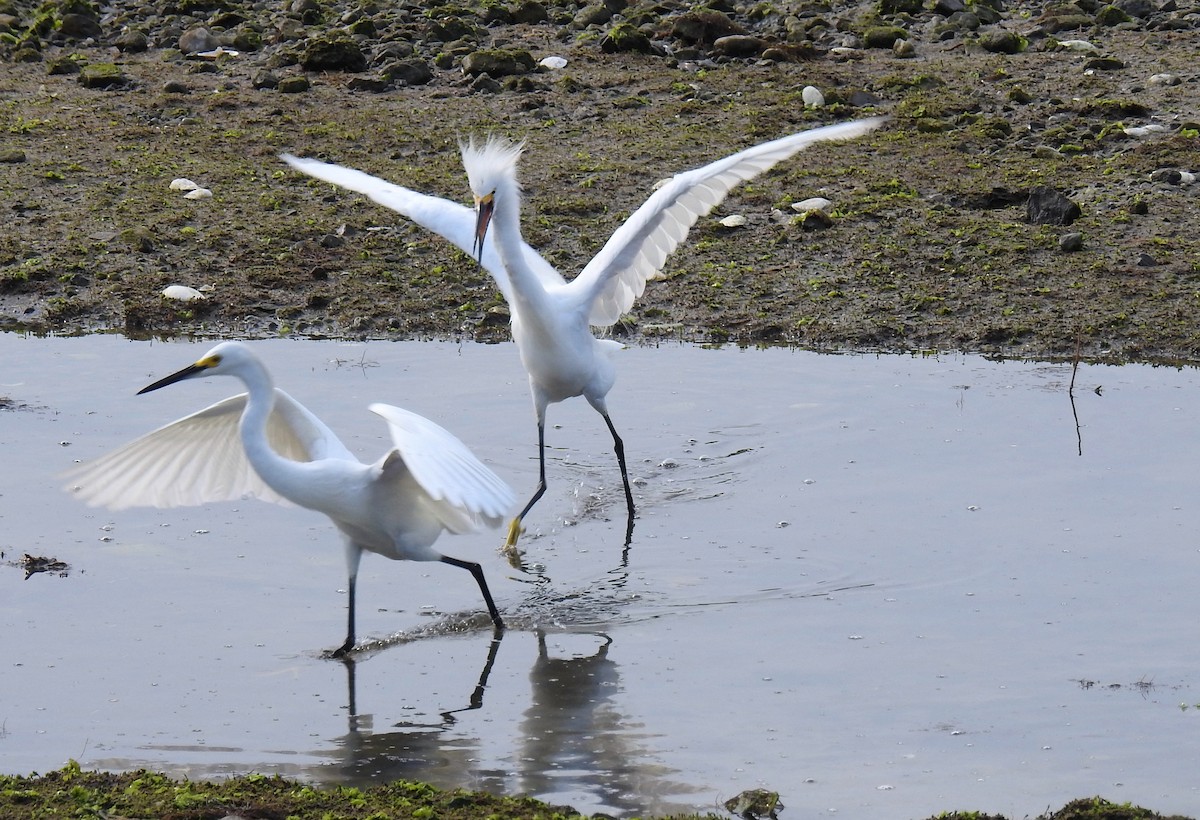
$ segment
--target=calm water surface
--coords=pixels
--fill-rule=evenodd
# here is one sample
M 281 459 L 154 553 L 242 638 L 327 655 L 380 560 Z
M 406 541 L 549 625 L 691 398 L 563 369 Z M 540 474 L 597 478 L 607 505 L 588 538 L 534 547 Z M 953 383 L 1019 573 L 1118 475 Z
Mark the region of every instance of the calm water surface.
M 0 335 L 0 394 L 24 407 L 0 411 L 0 772 L 48 771 L 72 758 L 91 768 L 155 768 L 190 777 L 273 771 L 315 782 L 364 784 L 400 777 L 535 796 L 591 813 L 706 811 L 747 787 L 779 790 L 789 816 L 916 817 L 954 808 L 1030 816 L 1077 796 L 1096 794 L 1169 812 L 1200 812 L 1200 506 L 1198 496 L 1200 381 L 1195 371 L 1144 367 L 1080 367 L 1072 407 L 1069 365 L 994 363 L 973 357 L 842 356 L 670 346 L 624 350 L 609 409 L 626 442 L 640 512 L 628 550 L 619 477 L 603 422 L 582 400 L 550 408 L 548 493 L 531 514 L 522 544 L 533 571 L 514 570 L 498 553 L 500 532 L 441 539 L 441 551 L 481 562 L 511 630 L 494 640 L 470 575 L 454 568 L 365 557 L 359 584 L 359 636 L 379 642 L 350 667 L 320 656 L 344 637 L 345 569 L 338 536 L 322 515 L 250 501 L 182 510 L 92 511 L 62 493 L 57 472 L 241 389 L 220 377 L 135 397 L 136 389 L 195 360 L 209 345 L 132 342 L 118 338 L 42 339 Z M 365 460 L 384 452 L 386 427 L 365 405 L 385 400 L 449 426 L 525 497 L 536 481 L 536 432 L 525 380 L 513 346 L 275 341 L 255 344 L 282 386 L 325 420 Z M 24 575 L 12 562 L 26 552 L 68 562 L 69 575 Z

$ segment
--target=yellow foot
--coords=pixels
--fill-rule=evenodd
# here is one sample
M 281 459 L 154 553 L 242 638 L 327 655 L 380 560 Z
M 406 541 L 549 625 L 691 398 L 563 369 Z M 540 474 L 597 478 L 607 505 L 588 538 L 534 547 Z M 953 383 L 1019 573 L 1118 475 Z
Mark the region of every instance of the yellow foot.
M 516 544 L 520 536 L 524 531 L 519 518 L 514 518 L 509 525 L 507 538 L 501 552 L 513 567 L 519 569 L 523 568 L 523 557 L 519 549 L 517 549 Z
M 520 518 L 514 518 L 510 523 L 508 530 L 507 538 L 505 544 L 505 549 L 510 550 L 514 548 L 521 534 L 525 531 L 522 525 Z

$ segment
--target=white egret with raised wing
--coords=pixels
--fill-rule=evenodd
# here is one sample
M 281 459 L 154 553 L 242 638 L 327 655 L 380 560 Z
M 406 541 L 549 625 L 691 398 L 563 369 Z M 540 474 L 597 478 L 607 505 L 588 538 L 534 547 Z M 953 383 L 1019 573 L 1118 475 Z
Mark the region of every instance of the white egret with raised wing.
M 666 180 L 617 230 L 599 252 L 570 282 L 522 239 L 520 227 L 521 189 L 515 169 L 524 145 L 493 137 L 481 145 L 472 140 L 461 145 L 462 157 L 475 202 L 473 210 L 448 199 L 422 194 L 353 169 L 287 154 L 281 157 L 296 170 L 360 193 L 440 235 L 474 257 L 491 274 L 510 307 L 512 333 L 529 378 L 538 426 L 539 482 L 527 504 L 510 524 L 506 546 L 513 548 L 521 532 L 523 518 L 545 492 L 545 422 L 547 405 L 581 395 L 601 414 L 613 438 L 628 510 L 627 545 L 632 534 L 635 508 L 621 439 L 607 411 L 606 396 L 615 381 L 615 370 L 610 355 L 622 346 L 614 341 L 595 338 L 589 328 L 612 326 L 643 292 L 646 281 L 658 275 L 666 259 L 686 237 L 695 221 L 718 205 L 734 186 L 759 174 L 816 142 L 854 138 L 879 127 L 887 118 L 878 117 L 816 128 L 761 144 Z
M 253 497 L 275 503 L 291 503 L 326 514 L 343 535 L 348 573 L 348 623 L 346 641 L 331 654 L 341 657 L 355 646 L 355 583 L 364 550 L 397 560 L 438 561 L 468 570 L 475 577 L 496 629 L 504 626 L 479 564 L 442 555 L 431 548 L 443 530 L 468 534 L 484 524 L 497 527 L 512 510 L 516 500 L 509 486 L 476 458 L 458 438 L 424 417 L 387 404 L 373 404 L 368 408 L 386 420 L 394 446 L 373 464 L 363 464 L 322 421 L 274 384 L 263 362 L 245 344 L 227 341 L 211 349 L 195 363 L 140 390 L 140 395 L 186 379 L 223 375 L 239 378 L 248 390 L 171 423 L 109 453 L 68 470 L 68 489 L 88 504 L 120 510 L 138 505 L 166 508 Z

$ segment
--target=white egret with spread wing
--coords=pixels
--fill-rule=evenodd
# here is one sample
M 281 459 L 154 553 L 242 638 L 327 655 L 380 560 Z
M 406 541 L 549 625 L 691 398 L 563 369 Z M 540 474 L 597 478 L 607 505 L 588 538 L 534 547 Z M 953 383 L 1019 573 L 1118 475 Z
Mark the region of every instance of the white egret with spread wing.
M 817 142 L 855 138 L 880 126 L 886 118 L 872 118 L 817 128 L 764 143 L 668 179 L 610 238 L 600 251 L 570 283 L 520 236 L 521 189 L 515 168 L 524 146 L 493 137 L 480 145 L 472 140 L 461 146 L 463 162 L 476 205 L 474 210 L 452 201 L 419 193 L 350 168 L 285 154 L 281 158 L 299 171 L 363 194 L 436 233 L 476 258 L 492 275 L 509 306 L 513 336 L 528 374 L 538 424 L 539 481 L 533 496 L 510 524 L 506 546 L 514 546 L 520 534 L 523 518 L 545 492 L 545 421 L 547 405 L 581 395 L 601 414 L 612 436 L 624 487 L 628 516 L 626 544 L 631 537 L 635 511 L 622 442 L 608 413 L 605 399 L 616 378 L 610 355 L 622 346 L 617 342 L 595 338 L 589 328 L 612 326 L 643 292 L 646 281 L 658 275 L 666 259 L 686 237 L 695 221 L 718 205 L 732 188 Z
M 353 455 L 324 423 L 274 384 L 263 362 L 244 344 L 228 341 L 213 348 L 193 364 L 140 390 L 143 394 L 189 378 L 224 375 L 240 378 L 248 391 L 186 416 L 96 459 L 78 465 L 67 472 L 68 489 L 90 505 L 121 509 L 135 506 L 174 507 L 250 497 L 277 503 L 291 503 L 326 514 L 344 536 L 348 576 L 348 625 L 346 641 L 333 654 L 341 657 L 355 645 L 355 588 L 361 553 L 371 551 L 395 560 L 438 561 L 470 571 L 478 584 L 494 625 L 504 627 L 479 564 L 442 555 L 431 547 L 444 529 L 454 533 L 474 532 L 483 524 L 497 527 L 512 510 L 516 500 L 510 488 L 449 432 L 419 415 L 382 403 L 368 407 L 387 422 L 394 446 L 376 462 L 366 465 Z

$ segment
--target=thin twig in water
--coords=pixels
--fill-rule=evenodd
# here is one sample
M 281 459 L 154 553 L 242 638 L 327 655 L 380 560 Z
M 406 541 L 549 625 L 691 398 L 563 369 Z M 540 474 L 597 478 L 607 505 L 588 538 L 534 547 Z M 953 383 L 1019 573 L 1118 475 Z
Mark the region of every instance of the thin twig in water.
M 1077 453 L 1081 458 L 1082 454 L 1082 441 L 1081 428 L 1075 402 L 1074 392 L 1075 381 L 1081 354 L 1081 339 L 1077 334 L 1072 366 L 1072 374 L 1068 390 L 1068 393 L 1074 419 L 1077 438 Z
M 359 368 L 365 376 L 367 367 L 380 367 L 379 361 L 367 361 L 365 357 L 367 351 L 364 345 L 361 357 L 357 363 L 353 362 L 349 359 L 336 358 L 332 360 L 333 364 L 338 368 L 346 366 L 351 366 Z
M 1073 396 L 1073 392 L 1075 384 L 1077 372 L 1081 354 L 1081 339 L 1077 335 L 1072 366 L 1072 374 L 1068 390 L 1069 394 Z

